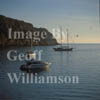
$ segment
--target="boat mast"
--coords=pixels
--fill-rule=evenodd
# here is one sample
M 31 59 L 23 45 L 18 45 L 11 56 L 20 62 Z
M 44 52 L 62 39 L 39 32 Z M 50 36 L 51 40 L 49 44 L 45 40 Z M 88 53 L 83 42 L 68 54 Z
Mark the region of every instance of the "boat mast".
M 32 50 L 32 42 L 33 42 L 31 38 L 30 43 L 31 41 L 30 45 L 31 44 L 30 46 Z
M 62 46 L 62 27 L 60 27 L 60 31 L 61 37 L 61 48 Z
M 67 28 L 66 32 L 67 30 L 67 46 L 69 49 L 69 30 Z

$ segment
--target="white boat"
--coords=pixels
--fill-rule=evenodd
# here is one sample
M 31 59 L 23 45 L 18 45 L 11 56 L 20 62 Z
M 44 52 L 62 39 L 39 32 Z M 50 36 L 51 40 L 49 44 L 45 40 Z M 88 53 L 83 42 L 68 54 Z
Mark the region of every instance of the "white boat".
M 30 71 L 35 71 L 37 69 L 44 69 L 48 68 L 51 63 L 41 61 L 37 60 L 36 59 L 36 54 L 33 52 L 31 51 L 27 53 L 28 58 L 32 59 L 24 62 L 26 62 L 26 63 L 22 65 L 21 65 L 20 69 L 25 71 L 32 70 Z M 31 43 L 31 49 L 32 47 L 32 41 Z
M 48 68 L 51 63 L 40 61 L 35 60 L 37 61 L 33 60 L 32 60 L 27 62 L 25 63 L 27 64 L 23 64 L 20 68 L 22 70 L 29 70 L 40 69 L 44 69 Z

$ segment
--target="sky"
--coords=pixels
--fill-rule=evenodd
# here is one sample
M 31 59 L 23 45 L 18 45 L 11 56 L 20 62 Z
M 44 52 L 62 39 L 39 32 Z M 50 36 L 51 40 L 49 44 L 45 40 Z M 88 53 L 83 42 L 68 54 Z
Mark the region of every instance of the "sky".
M 62 27 L 64 31 L 68 28 L 71 37 L 74 38 L 77 43 L 100 43 L 100 34 L 99 17 L 99 0 L 0 0 L 0 14 L 3 15 L 21 20 L 32 23 L 34 27 L 43 27 L 47 28 L 51 33 L 52 31 L 52 29 Z M 75 35 L 77 34 L 80 36 L 76 38 Z M 70 41 L 71 43 L 71 40 Z

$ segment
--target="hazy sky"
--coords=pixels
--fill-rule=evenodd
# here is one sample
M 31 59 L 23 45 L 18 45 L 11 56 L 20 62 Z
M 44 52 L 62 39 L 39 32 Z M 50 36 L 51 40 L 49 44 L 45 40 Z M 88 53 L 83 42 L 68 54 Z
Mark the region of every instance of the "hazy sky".
M 99 23 L 99 0 L 0 0 L 0 14 L 3 15 L 10 17 L 20 19 L 29 22 L 31 22 L 34 26 L 39 27 L 45 27 L 50 31 L 52 31 L 53 28 L 57 28 L 60 26 L 64 27 L 62 28 L 64 29 L 69 28 L 70 32 L 71 35 L 74 36 L 74 34 L 79 34 L 79 38 L 77 38 L 77 42 L 89 43 L 92 42 L 92 43 L 99 42 L 100 44 L 100 40 Z

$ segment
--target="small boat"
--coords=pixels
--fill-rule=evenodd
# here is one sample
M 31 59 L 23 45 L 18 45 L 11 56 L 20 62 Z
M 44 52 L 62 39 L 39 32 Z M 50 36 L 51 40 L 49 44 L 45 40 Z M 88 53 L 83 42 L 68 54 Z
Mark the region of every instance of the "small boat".
M 19 68 L 22 70 L 31 70 L 40 69 L 44 69 L 48 68 L 48 67 L 51 63 L 40 61 L 36 60 L 33 60 L 26 62 L 26 64 L 24 64 Z
M 56 48 L 52 48 L 56 51 L 72 51 L 73 49 L 74 48 L 69 48 L 63 47 L 60 47 Z
M 68 28 L 67 30 L 67 46 L 63 46 L 62 43 L 62 30 L 61 33 L 61 46 L 54 48 L 52 48 L 56 51 L 60 51 L 58 52 L 63 51 L 73 51 L 73 48 L 69 46 L 69 37 Z
M 34 72 L 38 70 L 43 70 L 48 68 L 51 63 L 45 62 L 38 60 L 36 60 L 36 54 L 34 52 L 30 51 L 31 52 L 27 52 L 27 55 L 30 60 L 25 61 L 26 63 L 22 65 L 21 65 L 20 69 L 23 71 L 30 71 L 28 72 L 33 71 L 31 72 L 35 71 Z M 32 47 L 32 41 L 31 43 L 31 49 Z

